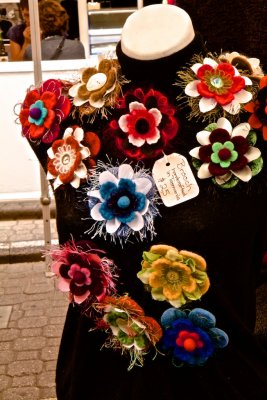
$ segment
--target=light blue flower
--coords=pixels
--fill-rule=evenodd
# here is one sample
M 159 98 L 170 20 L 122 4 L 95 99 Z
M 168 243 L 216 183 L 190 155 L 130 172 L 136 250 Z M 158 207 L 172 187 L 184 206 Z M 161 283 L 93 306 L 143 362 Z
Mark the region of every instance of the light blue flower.
M 35 103 L 30 106 L 30 108 L 28 120 L 29 122 L 38 126 L 42 126 L 47 115 L 48 111 L 45 107 L 43 101 L 41 100 L 37 100 Z

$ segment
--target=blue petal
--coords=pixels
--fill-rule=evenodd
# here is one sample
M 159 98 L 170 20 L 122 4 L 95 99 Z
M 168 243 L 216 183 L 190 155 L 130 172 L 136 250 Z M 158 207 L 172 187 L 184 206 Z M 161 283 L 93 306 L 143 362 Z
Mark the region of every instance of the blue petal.
M 128 211 L 130 212 L 126 215 L 120 216 L 116 214 L 117 219 L 122 223 L 125 223 L 126 224 L 134 220 L 135 216 L 135 212 L 133 211 Z
M 146 196 L 144 194 L 140 193 L 135 193 L 135 195 L 137 202 L 135 209 L 135 211 L 142 211 L 144 208 L 146 204 Z
M 209 336 L 210 336 L 213 343 L 216 348 L 223 348 L 227 346 L 229 342 L 229 338 L 227 334 L 222 330 L 218 328 L 213 328 L 209 330 Z
M 194 325 L 198 326 L 204 329 L 209 329 L 215 327 L 216 320 L 214 315 L 208 311 L 201 308 L 195 308 L 190 312 L 188 316 L 190 320 L 194 323 Z
M 102 203 L 99 209 L 99 211 L 102 216 L 105 220 L 110 220 L 114 218 L 115 217 L 112 209 L 109 208 L 106 202 Z
M 127 191 L 131 193 L 132 194 L 134 194 L 136 190 L 136 184 L 132 181 L 129 179 L 121 178 L 118 185 L 119 188 Z
M 117 187 L 115 183 L 111 182 L 107 182 L 103 184 L 100 187 L 99 191 L 101 196 L 104 200 L 108 200 L 112 194 L 113 194 L 117 191 Z
M 181 318 L 186 318 L 186 313 L 178 309 L 174 308 L 170 308 L 165 311 L 164 312 L 161 317 L 161 323 L 165 329 L 166 328 L 170 326 L 171 326 L 174 321 Z

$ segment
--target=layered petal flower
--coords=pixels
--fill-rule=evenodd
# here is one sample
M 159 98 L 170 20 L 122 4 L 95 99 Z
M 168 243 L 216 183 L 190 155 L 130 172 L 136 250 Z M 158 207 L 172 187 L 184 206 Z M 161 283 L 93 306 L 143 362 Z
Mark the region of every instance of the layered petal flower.
M 209 279 L 206 272 L 206 262 L 200 255 L 183 250 L 179 251 L 174 247 L 166 245 L 153 245 L 148 252 L 143 252 L 142 270 L 137 275 L 140 280 L 150 289 L 153 299 L 162 301 L 165 300 L 175 307 L 179 307 L 187 303 L 188 301 L 200 299 L 203 294 L 206 293 L 210 285 Z
M 228 119 L 222 117 L 215 124 L 211 124 L 197 134 L 197 139 L 201 146 L 195 148 L 190 151 L 190 155 L 198 160 L 194 164 L 198 169 L 198 176 L 200 179 L 213 178 L 217 184 L 225 188 L 234 186 L 239 180 L 247 182 L 262 169 L 262 164 L 261 153 L 259 149 L 250 144 L 256 142 L 256 133 L 252 131 L 249 123 L 242 123 L 233 128 Z
M 43 82 L 40 88 L 28 91 L 28 92 L 21 107 L 19 117 L 22 127 L 22 132 L 24 136 L 33 141 L 40 140 L 45 143 L 51 143 L 59 136 L 60 130 L 60 125 L 63 120 L 66 119 L 70 112 L 71 104 L 69 99 L 61 94 L 62 90 L 62 84 L 60 80 L 50 79 L 44 82 Z
M 260 80 L 259 89 L 255 101 L 249 103 L 244 107 L 246 111 L 250 112 L 251 114 L 248 121 L 252 128 L 263 131 L 262 132 L 264 140 L 267 140 L 267 76 L 265 76 Z

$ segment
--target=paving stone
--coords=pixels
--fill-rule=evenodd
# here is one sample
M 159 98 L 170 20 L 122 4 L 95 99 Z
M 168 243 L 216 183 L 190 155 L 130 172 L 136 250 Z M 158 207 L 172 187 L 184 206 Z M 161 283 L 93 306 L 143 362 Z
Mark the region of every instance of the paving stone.
M 40 309 L 32 309 L 25 311 L 25 317 L 36 317 L 43 316 L 45 312 L 44 310 Z
M 46 347 L 42 349 L 41 354 L 41 360 L 47 361 L 50 360 L 56 360 L 58 355 L 58 347 Z
M 39 309 L 43 310 L 44 309 L 49 308 L 50 304 L 50 301 L 48 300 L 40 300 L 38 301 L 24 301 L 22 305 L 22 309 L 25 310 L 34 310 Z
M 22 337 L 38 337 L 42 336 L 42 328 L 29 328 L 27 329 L 22 329 L 21 334 Z
M 1 305 L 13 305 L 24 302 L 25 296 L 26 295 L 20 294 L 21 295 L 15 294 L 6 294 L 2 296 L 1 295 L 0 301 Z
M 56 397 L 56 392 L 55 387 L 51 388 L 40 388 L 39 390 L 40 396 L 40 400 L 57 400 Z
M 59 347 L 60 342 L 61 338 L 57 337 L 58 338 L 47 338 L 47 347 Z
M 1 351 L 0 354 L 0 364 L 8 364 L 12 362 L 13 361 L 14 361 L 15 354 L 14 352 L 10 350 L 5 350 L 7 351 Z
M 21 318 L 18 322 L 18 327 L 22 329 L 27 328 L 35 328 L 42 327 L 46 325 L 48 321 L 48 318 L 44 316 L 40 316 L 42 317 L 25 317 Z
M 42 373 L 38 375 L 37 380 L 37 386 L 40 387 L 54 387 L 55 385 L 55 372 L 49 371 Z
M 9 350 L 11 348 L 12 344 L 11 342 L 0 342 L 0 351 Z
M 40 374 L 42 370 L 43 366 L 43 362 L 40 360 L 25 360 L 21 361 L 15 361 L 9 364 L 8 367 L 8 374 L 13 377 L 16 376 L 21 376 L 35 374 Z
M 34 284 L 30 283 L 24 290 L 23 292 L 26 294 L 41 294 L 45 293 L 45 294 L 54 290 L 53 286 L 48 284 L 47 282 L 39 284 Z
M 47 371 L 54 371 L 56 370 L 57 360 L 50 360 L 52 361 L 48 361 L 44 362 L 44 369 Z
M 17 329 L 10 328 L 12 329 L 1 329 L 0 332 L 0 342 L 4 342 L 6 341 L 8 342 L 13 340 L 19 337 L 20 333 L 21 332 Z
M 45 347 L 46 341 L 44 337 L 37 337 L 31 338 L 33 337 L 29 338 L 19 338 L 15 340 L 14 345 L 14 350 L 18 351 L 35 350 L 41 349 Z
M 17 361 L 26 360 L 32 360 L 39 359 L 39 352 L 37 350 L 31 351 L 27 350 L 29 351 L 19 351 L 17 354 Z
M 28 375 L 26 376 L 18 377 L 14 377 L 12 383 L 12 387 L 24 387 L 26 386 L 31 387 L 36 385 L 36 376 L 34 375 Z
M 0 400 L 39 400 L 39 389 L 35 387 L 25 387 L 23 388 L 10 388 L 4 391 L 2 395 L 2 399 Z
M 45 310 L 45 314 L 48 316 L 55 317 L 59 317 L 64 316 L 64 319 L 67 311 L 68 306 L 68 302 L 66 300 L 66 304 L 63 306 L 59 307 L 47 308 L 49 309 Z
M 16 321 L 24 316 L 24 312 L 21 310 L 17 310 L 19 311 L 12 311 L 10 319 L 10 321 Z
M 7 366 L 5 365 L 0 365 L 0 375 L 5 375 L 6 373 Z M 1 393 L 1 388 L 0 391 Z
M 49 324 L 52 325 L 61 325 L 63 327 L 66 317 L 66 315 L 65 317 L 66 312 L 59 317 L 58 316 L 56 317 L 51 317 L 49 320 Z
M 3 285 L 5 288 L 12 287 L 21 287 L 22 282 L 20 278 L 14 277 L 15 278 L 10 278 L 6 279 L 3 281 Z
M 11 383 L 11 378 L 3 375 L 0 375 L 0 396 L 1 396 L 1 392 L 5 389 L 9 387 Z M 1 398 L 3 397 L 0 397 Z
M 18 326 L 17 321 L 11 321 L 10 323 L 9 321 L 8 328 L 17 328 L 17 324 Z
M 43 335 L 46 337 L 61 337 L 62 331 L 62 325 L 48 325 L 43 328 Z
M 9 287 L 5 287 L 4 292 L 6 294 L 18 294 L 23 293 L 23 287 L 19 286 L 13 286 Z

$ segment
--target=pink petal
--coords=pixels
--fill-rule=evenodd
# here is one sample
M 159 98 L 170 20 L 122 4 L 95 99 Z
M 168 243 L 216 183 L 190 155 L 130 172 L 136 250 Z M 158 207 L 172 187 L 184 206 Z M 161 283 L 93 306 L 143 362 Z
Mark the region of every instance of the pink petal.
M 149 144 L 152 144 L 157 143 L 160 138 L 160 132 L 156 127 L 155 129 L 155 135 L 153 137 L 145 139 L 147 140 L 145 141 Z
M 128 137 L 129 143 L 130 143 L 137 147 L 140 147 L 145 144 L 145 139 L 143 139 L 139 137 L 140 138 L 135 138 L 133 134 L 132 136 L 131 133 Z
M 132 101 L 129 105 L 129 109 L 131 113 L 134 110 L 146 110 L 146 106 L 145 108 L 144 104 L 140 103 L 136 101 L 133 102 Z
M 68 281 L 62 278 L 60 278 L 58 285 L 58 289 L 62 291 L 63 292 L 69 292 L 69 289 L 70 281 Z
M 118 122 L 120 129 L 124 132 L 128 132 L 128 121 L 127 121 L 129 114 L 124 114 L 126 115 L 122 115 L 119 119 Z
M 152 108 L 149 110 L 149 114 L 150 112 L 153 116 L 155 120 L 156 125 L 157 127 L 160 123 L 162 119 L 162 115 L 160 111 L 156 108 Z

